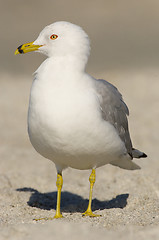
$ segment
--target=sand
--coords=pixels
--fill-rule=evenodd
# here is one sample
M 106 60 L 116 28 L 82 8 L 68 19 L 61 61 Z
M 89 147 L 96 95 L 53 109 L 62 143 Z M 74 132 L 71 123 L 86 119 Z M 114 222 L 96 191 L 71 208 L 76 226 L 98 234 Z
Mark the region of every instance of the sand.
M 0 172 L 0 239 L 39 239 L 61 239 L 65 237 L 67 239 L 120 239 L 147 239 L 152 240 L 159 239 L 159 164 L 158 159 L 159 133 L 159 126 L 158 122 L 159 116 L 159 96 L 158 92 L 159 86 L 159 73 L 154 70 L 145 72 L 111 73 L 107 74 L 103 73 L 98 77 L 106 77 L 120 89 L 129 107 L 130 111 L 129 123 L 134 146 L 148 154 L 148 158 L 141 160 L 135 160 L 143 169 L 136 171 L 130 171 L 124 170 L 108 165 L 97 169 L 97 177 L 93 195 L 93 210 L 102 217 L 96 218 L 82 217 L 81 213 L 85 211 L 88 203 L 89 185 L 88 177 L 89 178 L 90 171 L 80 171 L 73 169 L 66 169 L 63 173 L 64 183 L 62 191 L 62 204 L 61 208 L 64 218 L 56 220 L 47 220 L 35 221 L 34 219 L 43 217 L 45 218 L 54 216 L 56 203 L 56 170 L 52 162 L 43 158 L 34 150 L 29 141 L 27 134 L 27 108 L 31 83 L 31 76 L 18 76 L 2 74 L 1 79 L 0 97 L 1 95 L 0 108 L 1 115 L 0 122 L 0 130 L 1 134 L 0 145 L 0 157 L 1 161 Z

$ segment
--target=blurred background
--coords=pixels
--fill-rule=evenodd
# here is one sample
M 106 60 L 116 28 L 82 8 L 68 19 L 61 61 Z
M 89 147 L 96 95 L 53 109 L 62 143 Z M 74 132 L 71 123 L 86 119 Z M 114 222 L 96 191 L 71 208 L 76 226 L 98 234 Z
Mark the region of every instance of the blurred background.
M 56 191 L 56 171 L 50 161 L 45 161 L 43 157 L 36 153 L 29 141 L 27 133 L 27 113 L 30 89 L 34 72 L 45 58 L 45 57 L 37 53 L 32 53 L 14 56 L 14 52 L 19 45 L 35 40 L 43 28 L 47 25 L 60 20 L 68 21 L 80 25 L 89 35 L 91 42 L 91 52 L 86 71 L 97 78 L 103 78 L 114 84 L 121 92 L 130 110 L 129 125 L 132 139 L 134 146 L 148 154 L 148 158 L 137 162 L 143 170 L 134 172 L 123 171 L 115 167 L 107 166 L 98 169 L 98 175 L 95 187 L 95 197 L 101 200 L 112 199 L 123 193 L 130 194 L 128 205 L 122 213 L 126 215 L 116 214 L 115 210 L 105 209 L 105 217 L 100 219 L 101 224 L 107 224 L 111 226 L 120 225 L 149 225 L 158 224 L 159 172 L 158 150 L 159 144 L 159 20 L 159 0 L 60 0 L 0 0 L 0 88 L 0 196 L 2 196 L 0 214 L 6 223 L 11 223 L 32 221 L 33 217 L 31 211 L 35 211 L 35 218 L 43 217 L 41 209 L 26 206 L 31 193 L 17 193 L 15 189 L 30 187 L 41 192 L 49 192 Z M 64 172 L 65 180 L 63 190 L 78 194 L 84 198 L 88 198 L 88 172 L 69 169 Z M 44 213 L 52 215 L 49 210 Z M 16 207 L 12 208 L 13 203 Z M 134 210 L 138 211 L 137 215 Z
M 32 79 L 32 74 L 46 57 L 36 53 L 32 53 L 14 56 L 14 52 L 19 45 L 35 40 L 42 29 L 47 25 L 60 20 L 68 21 L 80 25 L 89 35 L 91 42 L 91 53 L 87 68 L 87 72 L 98 78 L 104 78 L 116 85 L 122 93 L 131 113 L 130 122 L 131 135 L 135 144 L 144 149 L 151 145 L 155 147 L 156 143 L 159 143 L 159 138 L 156 130 L 159 130 L 157 119 L 159 119 L 159 97 L 158 93 L 159 89 L 159 72 L 158 68 L 159 62 L 159 1 L 155 0 L 133 0 L 116 0 L 112 1 L 106 0 L 89 0 L 85 1 L 67 0 L 63 1 L 47 0 L 30 0 L 26 1 L 22 0 L 0 0 L 0 30 L 1 28 L 0 43 L 1 50 L 0 59 L 0 97 L 1 95 L 0 108 L 1 114 L 0 125 L 2 146 L 7 147 L 24 145 L 30 147 L 27 135 L 26 123 L 29 95 Z M 150 148 L 151 155 L 156 151 Z
M 46 1 L 38 0 L 13 0 L 0 0 L 0 26 L 1 32 L 0 39 L 1 43 L 0 66 L 0 71 L 19 74 L 27 74 L 33 72 L 39 65 L 43 58 L 37 54 L 30 54 L 23 56 L 14 56 L 14 50 L 23 43 L 35 40 L 42 29 L 47 25 L 56 21 L 63 20 L 72 22 L 81 26 L 88 34 L 91 40 L 91 45 L 92 49 L 90 59 L 87 68 L 89 72 L 97 73 L 115 71 L 139 70 L 150 68 L 158 68 L 159 56 L 159 0 L 133 0 L 135 1 L 127 0 L 82 0 L 78 1 L 74 0 L 44 0 Z
M 45 57 L 37 53 L 32 53 L 14 56 L 14 52 L 19 45 L 35 40 L 42 29 L 47 25 L 60 20 L 68 21 L 80 25 L 89 35 L 91 42 L 91 53 L 87 67 L 87 72 L 98 78 L 104 78 L 116 85 L 122 93 L 131 113 L 130 122 L 130 126 L 134 142 L 145 149 L 150 143 L 154 146 L 153 142 L 159 143 L 159 138 L 156 129 L 158 129 L 158 124 L 155 119 L 159 119 L 159 97 L 158 93 L 159 89 L 159 72 L 158 68 L 159 62 L 159 1 L 155 0 L 133 0 L 116 0 L 112 1 L 106 0 L 67 0 L 63 1 L 59 0 L 26 0 L 16 0 L 12 1 L 8 0 L 0 0 L 0 30 L 1 28 L 0 43 L 1 50 L 0 59 L 0 97 L 1 95 L 0 107 L 1 115 L 0 124 L 3 146 L 15 146 L 24 143 L 30 147 L 27 136 L 26 123 L 29 95 L 32 79 L 32 74 L 38 67 Z M 152 155 L 155 150 L 151 149 Z M 140 128 L 140 132 L 135 130 Z
M 47 25 L 60 20 L 68 21 L 80 25 L 89 35 L 91 42 L 91 53 L 87 68 L 87 72 L 98 78 L 104 78 L 116 85 L 122 93 L 124 98 L 130 109 L 131 114 L 129 123 L 134 144 L 144 149 L 149 148 L 150 154 L 154 154 L 159 142 L 158 128 L 159 110 L 159 72 L 158 68 L 159 62 L 159 0 L 133 0 L 116 0 L 112 1 L 106 0 L 67 0 L 63 1 L 59 0 L 26 0 L 16 0 L 12 1 L 8 0 L 0 0 L 0 45 L 1 49 L 0 58 L 0 109 L 1 115 L 0 122 L 1 140 L 1 147 L 22 146 L 30 148 L 30 144 L 27 135 L 27 124 L 26 124 L 29 95 L 32 79 L 32 74 L 38 67 L 45 57 L 37 53 L 32 53 L 14 56 L 14 52 L 19 45 L 35 40 L 42 29 Z

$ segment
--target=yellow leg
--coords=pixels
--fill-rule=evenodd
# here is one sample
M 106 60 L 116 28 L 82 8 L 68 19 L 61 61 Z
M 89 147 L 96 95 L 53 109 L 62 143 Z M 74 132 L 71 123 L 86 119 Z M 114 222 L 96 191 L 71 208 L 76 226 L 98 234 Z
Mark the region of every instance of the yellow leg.
M 63 217 L 60 211 L 61 197 L 61 191 L 63 183 L 63 179 L 61 174 L 58 173 L 57 176 L 57 180 L 56 184 L 57 188 L 57 200 L 56 213 L 54 217 L 55 218 L 62 218 Z
M 91 207 L 92 201 L 92 196 L 93 188 L 95 181 L 95 177 L 96 177 L 95 173 L 95 169 L 92 169 L 92 172 L 89 178 L 90 184 L 90 188 L 89 201 L 87 210 L 81 215 L 84 216 L 97 217 L 101 216 L 99 215 L 93 214 Z
M 63 183 L 63 181 L 62 174 L 58 173 L 57 176 L 56 187 L 57 185 L 57 200 L 56 213 L 54 217 L 55 218 L 61 218 L 63 217 L 60 211 L 61 195 L 61 191 Z M 36 221 L 43 220 L 50 220 L 54 219 L 51 217 L 47 217 L 49 218 L 44 218 L 32 219 Z

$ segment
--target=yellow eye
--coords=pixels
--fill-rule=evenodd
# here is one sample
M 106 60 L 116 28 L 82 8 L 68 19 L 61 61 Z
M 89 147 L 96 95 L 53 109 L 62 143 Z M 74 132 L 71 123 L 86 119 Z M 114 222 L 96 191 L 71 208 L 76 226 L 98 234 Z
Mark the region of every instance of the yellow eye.
M 54 40 L 59 37 L 55 34 L 51 35 L 50 38 L 52 40 Z

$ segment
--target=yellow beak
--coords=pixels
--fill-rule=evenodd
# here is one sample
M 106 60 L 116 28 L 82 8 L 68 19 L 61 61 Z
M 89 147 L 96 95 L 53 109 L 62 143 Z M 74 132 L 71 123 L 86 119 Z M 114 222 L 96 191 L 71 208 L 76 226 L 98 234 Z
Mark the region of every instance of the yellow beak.
M 36 45 L 32 44 L 35 42 L 32 42 L 28 43 L 21 45 L 16 49 L 15 54 L 15 55 L 19 54 L 23 54 L 29 52 L 38 50 L 39 48 L 43 46 L 44 45 Z

